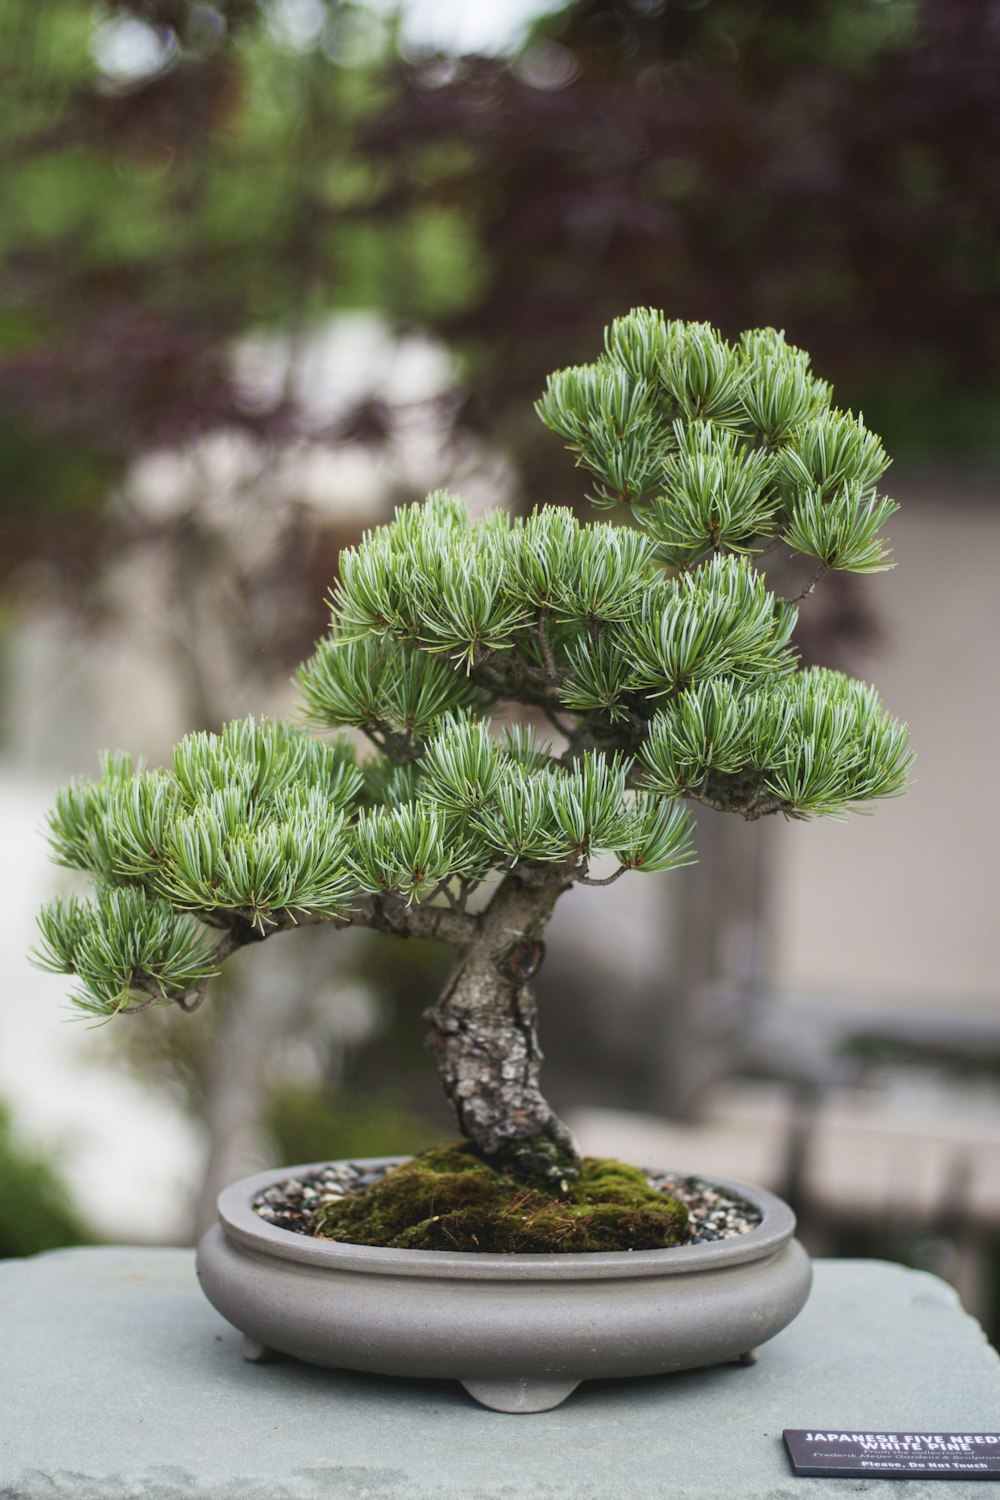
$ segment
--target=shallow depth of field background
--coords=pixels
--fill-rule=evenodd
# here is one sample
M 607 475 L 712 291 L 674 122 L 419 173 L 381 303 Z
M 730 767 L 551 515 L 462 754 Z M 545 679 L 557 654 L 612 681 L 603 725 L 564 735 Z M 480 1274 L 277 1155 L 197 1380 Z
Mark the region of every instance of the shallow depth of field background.
M 477 508 L 582 502 L 582 478 L 530 410 L 549 370 L 596 355 L 606 321 L 638 304 L 716 323 L 728 336 L 760 323 L 782 327 L 896 456 L 885 485 L 904 507 L 890 525 L 898 569 L 882 578 L 829 578 L 802 609 L 802 654 L 869 679 L 910 726 L 919 763 L 910 795 L 848 822 L 755 825 L 703 816 L 697 868 L 572 894 L 558 910 L 540 987 L 550 1093 L 590 1150 L 763 1182 L 792 1198 L 814 1251 L 884 1255 L 941 1272 L 996 1334 L 1000 1321 L 1000 1022 L 997 1009 L 997 670 L 1000 430 L 1000 8 L 980 0 L 630 0 L 337 3 L 333 0 L 134 0 L 121 4 L 0 0 L 0 802 L 4 829 L 0 1027 L 0 1255 L 95 1239 L 189 1243 L 219 1184 L 272 1161 L 402 1151 L 449 1133 L 419 1020 L 443 974 L 441 953 L 352 933 L 292 933 L 234 962 L 198 1019 L 156 1013 L 89 1031 L 66 1010 L 64 982 L 28 966 L 35 909 L 71 880 L 47 862 L 40 826 L 54 787 L 116 746 L 162 761 L 179 735 L 246 713 L 295 714 L 290 672 L 322 629 L 338 551 L 401 504 L 445 484 Z

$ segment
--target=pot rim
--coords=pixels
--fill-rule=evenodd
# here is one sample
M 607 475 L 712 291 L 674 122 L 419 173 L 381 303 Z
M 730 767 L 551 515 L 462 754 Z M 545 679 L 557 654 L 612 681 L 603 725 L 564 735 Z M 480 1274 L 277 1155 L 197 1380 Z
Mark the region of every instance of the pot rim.
M 290 1177 L 305 1175 L 341 1161 L 365 1168 L 396 1165 L 409 1157 L 345 1158 L 270 1169 L 242 1179 L 225 1188 L 218 1197 L 218 1215 L 225 1237 L 260 1256 L 331 1271 L 450 1280 L 533 1281 L 597 1280 L 699 1273 L 745 1264 L 775 1255 L 793 1238 L 797 1220 L 785 1202 L 767 1189 L 726 1179 L 705 1176 L 702 1180 L 750 1203 L 762 1213 L 761 1224 L 743 1234 L 722 1240 L 656 1250 L 530 1254 L 508 1254 L 400 1249 L 321 1240 L 272 1225 L 255 1213 L 251 1202 L 258 1192 Z

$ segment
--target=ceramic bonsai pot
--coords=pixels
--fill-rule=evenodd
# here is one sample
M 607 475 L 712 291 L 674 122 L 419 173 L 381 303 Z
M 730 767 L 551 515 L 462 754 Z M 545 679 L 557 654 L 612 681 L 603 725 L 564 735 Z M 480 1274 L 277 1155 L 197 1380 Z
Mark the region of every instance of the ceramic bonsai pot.
M 197 1265 L 202 1288 L 212 1305 L 245 1335 L 244 1357 L 263 1360 L 276 1351 L 319 1365 L 401 1376 L 457 1379 L 480 1404 L 503 1412 L 536 1412 L 556 1407 L 585 1379 L 659 1374 L 740 1359 L 784 1328 L 799 1313 L 809 1294 L 812 1266 L 794 1234 L 795 1218 L 787 1205 L 768 1191 L 738 1183 L 713 1181 L 713 1185 L 754 1205 L 763 1216 L 757 1228 L 729 1239 L 662 1250 L 584 1254 L 496 1255 L 378 1248 L 316 1239 L 273 1226 L 253 1212 L 252 1201 L 261 1190 L 314 1169 L 316 1164 L 273 1170 L 241 1180 L 223 1191 L 218 1200 L 219 1219 L 199 1245 Z M 395 1165 L 399 1159 L 370 1159 L 363 1166 Z

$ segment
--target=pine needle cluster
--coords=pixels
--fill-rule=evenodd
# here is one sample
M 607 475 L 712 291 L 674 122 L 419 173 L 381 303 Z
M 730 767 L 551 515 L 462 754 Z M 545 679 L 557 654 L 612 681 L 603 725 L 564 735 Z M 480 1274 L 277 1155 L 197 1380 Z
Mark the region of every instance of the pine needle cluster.
M 525 519 L 495 512 L 474 523 L 458 498 L 435 492 L 342 554 L 328 632 L 298 674 L 305 719 L 317 730 L 359 731 L 371 748 L 359 759 L 353 733 L 321 739 L 304 727 L 250 719 L 182 740 L 165 772 L 109 756 L 98 781 L 73 783 L 58 795 L 48 829 L 55 859 L 94 878 L 95 899 L 53 902 L 42 912 L 40 963 L 77 977 L 76 1004 L 98 1018 L 156 1003 L 199 1004 L 209 977 L 232 949 L 303 922 L 357 923 L 467 946 L 476 936 L 481 887 L 507 874 L 528 886 L 557 889 L 675 867 L 691 858 L 689 805 L 696 802 L 752 820 L 777 811 L 794 818 L 835 814 L 904 789 L 909 761 L 904 727 L 885 714 L 873 689 L 825 669 L 800 670 L 791 640 L 797 610 L 770 591 L 753 558 L 781 544 L 829 568 L 873 573 L 890 565 L 881 526 L 896 506 L 873 489 L 888 460 L 860 419 L 832 407 L 830 389 L 810 373 L 807 356 L 767 329 L 728 344 L 707 325 L 674 323 L 643 309 L 613 323 L 597 363 L 553 375 L 537 410 L 595 478 L 594 503 L 625 508 L 625 520 L 581 524 L 567 509 L 543 505 Z M 528 713 L 511 725 L 512 706 Z
M 691 566 L 708 553 L 761 550 L 777 539 L 829 569 L 877 573 L 892 564 L 881 528 L 898 506 L 873 490 L 890 463 L 879 439 L 853 414 L 833 407 L 831 387 L 811 374 L 809 357 L 773 329 L 752 330 L 733 346 L 707 324 L 667 321 L 660 312 L 641 308 L 614 322 L 606 334 L 606 354 L 593 364 L 552 374 L 537 410 L 544 423 L 563 437 L 596 482 L 591 501 L 601 507 L 627 506 L 653 544 L 656 557 L 673 566 Z

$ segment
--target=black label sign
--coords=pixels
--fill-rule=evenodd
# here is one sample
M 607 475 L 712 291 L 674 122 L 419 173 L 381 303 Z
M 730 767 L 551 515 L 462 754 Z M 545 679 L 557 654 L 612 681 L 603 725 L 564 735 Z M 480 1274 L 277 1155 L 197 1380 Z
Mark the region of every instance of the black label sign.
M 1000 1433 L 937 1433 L 867 1432 L 817 1429 L 813 1430 L 784 1430 L 783 1437 L 796 1475 L 816 1477 L 903 1478 L 1000 1479 Z

